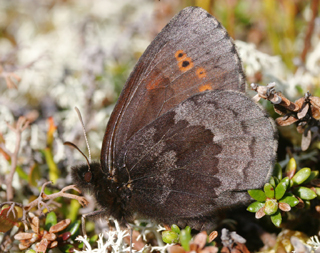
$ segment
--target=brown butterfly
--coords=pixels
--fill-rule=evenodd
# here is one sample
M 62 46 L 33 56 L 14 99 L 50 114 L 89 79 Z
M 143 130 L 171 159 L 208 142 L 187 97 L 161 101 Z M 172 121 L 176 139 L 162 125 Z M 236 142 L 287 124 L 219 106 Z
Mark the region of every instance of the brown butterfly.
M 182 226 L 186 224 L 200 230 L 209 224 L 216 211 L 220 209 L 232 207 L 249 201 L 248 189 L 260 188 L 267 182 L 272 171 L 277 144 L 274 125 L 266 113 L 245 94 L 245 80 L 240 59 L 235 46 L 227 32 L 218 21 L 203 9 L 196 7 L 188 7 L 175 16 L 157 36 L 147 49 L 136 65 L 124 87 L 108 123 L 103 141 L 100 162 L 72 168 L 72 176 L 78 187 L 93 194 L 101 209 L 86 216 L 111 216 L 123 223 L 132 221 L 134 213 L 168 224 L 175 223 Z

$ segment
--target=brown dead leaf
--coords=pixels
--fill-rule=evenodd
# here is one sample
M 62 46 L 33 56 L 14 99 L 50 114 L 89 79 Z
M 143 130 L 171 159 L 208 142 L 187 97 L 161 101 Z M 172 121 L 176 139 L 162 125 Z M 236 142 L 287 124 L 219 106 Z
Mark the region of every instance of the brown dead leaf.
M 71 222 L 71 220 L 70 219 L 67 219 L 63 220 L 59 222 L 51 227 L 50 226 L 49 233 L 56 233 L 61 231 L 68 227 L 68 226 Z
M 10 207 L 9 207 L 1 210 L 0 215 L 0 232 L 6 232 L 12 228 L 14 226 L 19 226 L 18 219 L 18 215 L 16 210 L 14 207 L 9 213 Z

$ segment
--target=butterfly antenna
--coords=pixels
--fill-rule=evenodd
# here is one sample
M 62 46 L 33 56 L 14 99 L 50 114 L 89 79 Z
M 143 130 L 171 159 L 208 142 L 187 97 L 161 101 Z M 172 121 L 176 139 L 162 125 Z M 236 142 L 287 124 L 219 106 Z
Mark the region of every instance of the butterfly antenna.
M 81 123 L 85 139 L 88 151 L 89 157 L 89 161 L 91 164 L 91 152 L 88 141 L 86 132 L 82 117 L 80 112 L 78 108 L 76 106 L 75 109 L 78 115 L 78 117 Z M 79 149 L 78 150 L 82 153 Z
M 88 159 L 84 153 L 73 143 L 68 141 L 67 141 L 62 144 L 67 145 L 72 147 L 78 150 L 83 156 L 86 160 L 88 165 L 89 171 L 91 167 L 90 168 L 90 163 Z

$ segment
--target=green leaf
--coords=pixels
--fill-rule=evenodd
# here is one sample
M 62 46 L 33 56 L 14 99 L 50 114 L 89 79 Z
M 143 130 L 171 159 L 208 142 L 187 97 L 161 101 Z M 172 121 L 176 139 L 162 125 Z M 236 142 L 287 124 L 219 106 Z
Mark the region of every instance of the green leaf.
M 286 176 L 289 176 L 287 177 L 292 178 L 295 173 L 297 167 L 296 162 L 294 158 L 291 158 L 288 163 L 286 167 L 285 172 Z
M 287 190 L 290 185 L 290 181 L 289 177 L 287 177 L 283 178 L 280 182 L 281 183 L 285 182 L 286 184 L 286 188 Z
M 254 190 L 248 190 L 249 195 L 254 199 L 257 201 L 262 202 L 264 202 L 266 199 L 266 194 L 261 190 L 256 189 Z
M 70 220 L 72 221 L 76 221 L 78 214 L 79 210 L 81 207 L 80 203 L 75 199 L 71 199 L 70 204 L 68 206 L 68 210 L 66 211 L 67 215 L 66 213 L 66 218 L 72 219 Z
M 305 200 L 309 200 L 314 199 L 317 195 L 314 191 L 306 187 L 300 186 L 302 187 L 298 187 L 294 190 L 294 194 L 301 198 L 301 199 Z
M 84 243 L 82 242 L 80 243 L 79 243 L 78 247 L 79 249 L 83 249 L 84 245 Z
M 95 229 L 95 223 L 92 221 L 89 220 L 85 222 L 85 230 L 88 234 L 88 232 L 93 232 Z
M 42 178 L 42 174 L 39 166 L 37 163 L 33 163 L 35 164 L 30 168 L 30 172 L 28 176 L 28 178 L 29 184 L 35 187 L 39 186 L 38 185 L 38 181 Z
M 96 234 L 92 236 L 89 238 L 89 243 L 92 244 L 96 242 L 97 242 L 98 238 L 99 240 L 99 235 Z
M 192 238 L 191 233 L 191 232 L 186 226 L 186 229 L 181 230 L 180 237 L 180 242 L 182 247 L 187 251 L 189 251 L 190 250 L 189 243 Z
M 247 208 L 247 211 L 251 212 L 255 212 L 254 213 L 258 211 L 260 209 L 266 204 L 261 202 L 256 201 L 256 202 L 251 203 Z
M 66 253 L 74 252 L 74 248 L 75 246 L 70 244 L 66 244 L 62 246 L 59 246 L 59 249 Z M 83 242 L 81 242 L 78 246 L 79 249 L 82 249 L 83 247 Z
M 163 231 L 162 234 L 162 240 L 166 243 L 170 244 L 173 243 L 178 243 L 179 241 L 179 234 L 175 233 L 177 232 L 171 231 Z
M 311 202 L 308 200 L 304 200 L 304 208 L 306 209 L 310 209 L 311 206 Z
M 181 233 L 179 232 L 181 232 L 179 227 L 175 224 L 174 223 L 171 227 L 171 230 L 176 233 L 179 234 Z
M 267 198 L 274 198 L 275 192 L 273 187 L 270 183 L 266 183 L 264 186 L 264 191 Z
M 275 188 L 276 186 L 276 182 L 274 177 L 270 177 L 269 183 Z
M 306 184 L 310 182 L 312 180 L 318 177 L 319 173 L 319 171 L 311 171 L 311 173 L 309 177 L 304 181 L 304 184 Z
M 289 189 L 290 188 L 293 186 L 293 182 L 291 178 L 290 181 Z
M 55 213 L 53 212 L 51 212 L 47 214 L 45 222 L 45 230 L 49 231 L 50 227 L 56 224 L 57 224 L 57 218 Z
M 69 231 L 71 234 L 71 238 L 74 239 L 80 234 L 80 230 L 81 222 L 82 221 L 78 220 L 72 223 L 68 226 L 67 231 Z
M 16 169 L 16 171 L 19 177 L 27 181 L 28 181 L 28 174 L 23 170 L 21 166 L 17 166 Z
M 28 249 L 25 253 L 36 253 L 36 251 L 32 249 Z
M 278 202 L 281 202 L 286 203 L 290 205 L 290 207 L 294 207 L 295 206 L 299 203 L 298 199 L 292 196 L 285 196 Z
M 46 148 L 42 150 L 46 160 L 46 162 L 49 168 L 49 179 L 54 183 L 59 179 L 60 175 L 60 170 L 59 170 L 57 165 L 54 160 L 52 151 L 50 148 L 46 147 Z
M 315 187 L 316 193 L 319 197 L 320 195 L 320 188 L 319 187 Z
M 296 85 L 295 88 L 300 94 L 301 95 L 305 93 L 304 89 L 299 85 Z
M 287 186 L 286 182 L 280 182 L 277 186 L 275 190 L 275 197 L 277 200 L 281 199 L 284 195 L 286 191 L 287 187 Z
M 274 167 L 273 176 L 274 176 L 280 180 L 282 179 L 282 166 L 281 168 L 280 164 L 276 163 Z
M 278 204 L 277 200 L 273 199 L 267 199 L 265 203 L 264 210 L 265 214 L 270 215 L 272 215 L 277 212 L 278 208 Z
M 271 220 L 274 225 L 278 227 L 280 226 L 282 221 L 281 212 L 278 210 L 275 214 L 271 216 Z
M 310 168 L 303 168 L 297 172 L 292 179 L 293 183 L 293 185 L 299 185 L 301 184 L 308 179 L 311 173 L 311 172 Z

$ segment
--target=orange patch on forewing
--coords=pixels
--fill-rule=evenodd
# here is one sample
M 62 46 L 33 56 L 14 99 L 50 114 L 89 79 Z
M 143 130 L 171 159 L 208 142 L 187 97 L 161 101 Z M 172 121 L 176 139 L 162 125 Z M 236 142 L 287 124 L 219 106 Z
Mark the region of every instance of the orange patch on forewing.
M 187 57 L 186 53 L 182 50 L 178 50 L 177 52 L 176 50 L 175 57 L 177 60 L 177 61 L 181 61 L 185 59 Z
M 212 88 L 211 84 L 208 83 L 208 84 L 201 85 L 199 88 L 199 91 L 202 92 L 208 90 L 212 90 Z
M 156 88 L 157 86 L 157 84 L 153 82 L 154 83 L 147 83 L 146 87 L 148 91 L 149 90 L 152 90 Z
M 155 79 L 157 80 L 153 80 L 153 82 L 150 82 L 146 84 L 147 91 L 148 90 L 152 90 L 158 88 L 160 87 L 158 86 L 162 83 L 160 82 L 164 80 L 162 79 Z
M 206 76 L 206 72 L 204 68 L 200 67 L 196 70 L 197 77 L 198 76 L 201 80 L 201 78 L 205 78 Z

